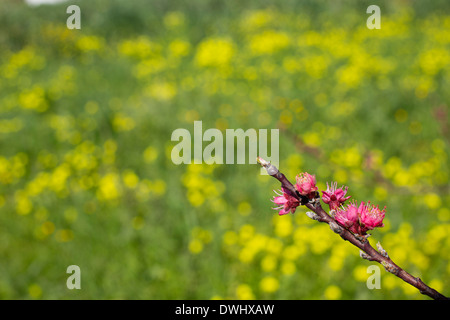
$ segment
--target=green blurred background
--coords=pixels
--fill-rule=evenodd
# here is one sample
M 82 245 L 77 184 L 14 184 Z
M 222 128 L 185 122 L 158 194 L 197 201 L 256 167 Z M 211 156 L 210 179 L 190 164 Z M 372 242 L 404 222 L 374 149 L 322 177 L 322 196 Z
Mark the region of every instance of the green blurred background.
M 355 199 L 388 207 L 384 227 L 373 232 L 372 242 L 380 241 L 396 263 L 444 294 L 450 295 L 450 198 L 449 194 L 450 8 L 448 1 L 376 1 L 381 9 L 381 30 L 368 30 L 366 9 L 372 1 L 142 1 L 79 1 L 50 6 L 30 7 L 19 1 L 0 2 L 0 298 L 7 299 L 427 299 L 414 288 L 381 269 L 381 289 L 370 290 L 365 286 L 371 262 L 360 259 L 358 250 L 331 232 L 327 225 L 310 221 L 299 207 L 294 215 L 278 216 L 270 200 L 280 183 L 270 177 L 261 175 L 257 165 L 174 165 L 171 160 L 171 132 L 180 127 L 193 132 L 193 121 L 203 120 L 203 129 L 280 129 L 280 168 L 291 181 L 303 170 L 316 175 L 321 191 L 329 180 L 349 186 L 349 194 Z M 66 26 L 68 4 L 78 4 L 81 9 L 81 30 L 69 30 Z M 68 265 L 81 267 L 81 290 L 68 290 L 66 284 Z

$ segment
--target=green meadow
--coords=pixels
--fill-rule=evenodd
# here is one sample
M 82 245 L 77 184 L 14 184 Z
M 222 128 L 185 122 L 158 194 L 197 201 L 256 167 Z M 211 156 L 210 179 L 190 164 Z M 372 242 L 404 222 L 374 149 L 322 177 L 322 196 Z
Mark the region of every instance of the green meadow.
M 443 294 L 450 295 L 450 190 L 449 186 L 450 102 L 450 5 L 445 1 L 380 1 L 381 29 L 366 28 L 368 1 L 189 1 L 97 0 L 75 2 L 81 8 L 81 29 L 67 29 L 67 3 L 31 7 L 17 0 L 0 2 L 0 299 L 429 299 L 380 266 L 380 289 L 367 289 L 368 267 L 376 263 L 359 258 L 359 250 L 330 231 L 328 226 L 309 219 L 301 207 L 292 215 L 278 216 L 271 200 L 280 183 L 269 176 L 261 174 L 257 164 L 174 164 L 171 154 L 177 142 L 170 139 L 173 131 L 181 127 L 193 133 L 195 121 L 202 121 L 203 129 L 216 128 L 225 134 L 226 129 L 279 129 L 279 169 L 293 182 L 300 171 L 315 174 L 319 190 L 326 190 L 327 181 L 347 186 L 353 199 L 386 207 L 385 227 L 374 229 L 369 241 L 380 242 L 397 264 Z M 79 265 L 81 272 L 81 290 L 66 288 L 69 265 Z

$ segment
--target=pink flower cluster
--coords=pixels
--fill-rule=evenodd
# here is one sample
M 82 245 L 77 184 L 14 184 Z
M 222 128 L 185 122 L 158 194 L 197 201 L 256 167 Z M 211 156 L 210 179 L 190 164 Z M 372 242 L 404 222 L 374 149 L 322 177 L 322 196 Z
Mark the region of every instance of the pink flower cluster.
M 368 230 L 383 226 L 383 220 L 385 216 L 385 209 L 380 210 L 378 206 L 375 206 L 362 202 L 358 207 L 356 201 L 346 206 L 343 205 L 345 201 L 351 198 L 350 196 L 345 196 L 348 190 L 348 187 L 337 188 L 337 183 L 334 182 L 329 186 L 327 182 L 327 190 L 322 192 L 323 194 L 322 199 L 335 213 L 334 217 L 339 224 L 356 234 L 365 235 Z
M 300 205 L 300 201 L 286 189 L 282 188 L 281 192 L 276 192 L 277 196 L 272 201 L 279 206 L 273 209 L 280 210 L 278 215 L 283 215 L 289 213 L 289 212 L 294 213 L 296 209 L 296 207 Z M 300 194 L 309 198 L 309 199 L 313 199 L 318 189 L 316 185 L 316 180 L 314 175 L 311 175 L 305 172 L 298 175 L 297 174 L 295 188 Z
M 327 182 L 327 189 L 326 191 L 322 191 L 323 195 L 322 198 L 323 202 L 329 205 L 330 209 L 331 210 L 335 210 L 341 206 L 345 201 L 351 198 L 351 196 L 344 197 L 348 191 L 348 187 L 346 187 L 342 186 L 341 188 L 337 188 L 337 182 L 333 182 L 330 187 Z
M 385 209 L 380 210 L 378 206 L 371 205 L 369 201 L 367 204 L 363 202 L 358 206 L 356 200 L 345 207 L 344 202 L 352 197 L 346 195 L 349 187 L 337 188 L 337 183 L 333 182 L 329 186 L 327 182 L 327 190 L 323 192 L 322 200 L 329 205 L 330 209 L 334 211 L 334 218 L 339 224 L 356 234 L 365 235 L 367 231 L 374 229 L 376 227 L 384 227 L 383 220 L 385 216 Z M 300 204 L 299 198 L 288 190 L 282 187 L 281 192 L 276 193 L 277 195 L 272 200 L 277 206 L 274 210 L 279 210 L 279 215 L 284 215 L 290 213 L 294 213 L 296 209 Z M 316 177 L 305 172 L 296 176 L 296 181 L 295 188 L 299 194 L 310 199 L 315 199 L 318 188 L 316 185 Z
M 316 192 L 319 189 L 316 185 L 316 179 L 314 175 L 311 175 L 306 172 L 304 172 L 296 176 L 296 182 L 295 186 L 297 190 L 301 195 L 306 196 L 310 199 L 311 199 L 315 198 Z
M 299 200 L 290 194 L 288 190 L 287 190 L 282 187 L 282 193 L 278 193 L 274 191 L 278 196 L 273 198 L 273 202 L 279 206 L 273 209 L 277 210 L 282 209 L 279 211 L 279 215 L 284 215 L 290 212 L 293 213 L 295 212 L 297 206 L 301 205 L 300 204 Z
M 356 202 L 351 203 L 346 207 L 342 206 L 338 208 L 335 212 L 335 218 L 337 222 L 346 228 L 353 233 L 361 235 L 365 235 L 367 231 L 374 229 L 376 227 L 384 227 L 383 220 L 385 216 L 385 208 L 381 211 L 378 206 L 371 205 L 369 201 L 366 205 L 363 201 L 358 207 Z

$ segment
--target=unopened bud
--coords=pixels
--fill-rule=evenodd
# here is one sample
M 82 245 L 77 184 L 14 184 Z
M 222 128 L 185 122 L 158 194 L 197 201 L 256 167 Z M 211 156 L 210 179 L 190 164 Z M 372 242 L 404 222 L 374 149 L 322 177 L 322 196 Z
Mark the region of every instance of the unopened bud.
M 382 261 L 381 263 L 384 267 L 386 270 L 387 271 L 395 275 L 397 275 L 399 271 L 398 267 L 397 267 L 390 263 L 385 261 Z
M 357 238 L 361 243 L 365 243 L 367 240 L 367 238 L 371 235 L 369 234 L 364 235 L 356 234 L 355 233 L 355 238 Z
M 320 205 L 320 198 L 314 197 L 316 198 L 309 199 L 309 201 L 308 202 L 316 207 L 319 205 Z
M 257 157 L 257 161 L 261 166 L 266 167 L 270 165 L 270 162 L 267 161 L 260 157 Z
M 367 260 L 372 261 L 373 261 L 373 260 L 370 255 L 369 255 L 363 251 L 361 249 L 360 251 L 360 257 Z
M 389 258 L 389 256 L 384 248 L 382 247 L 380 242 L 377 242 L 376 246 L 378 250 L 381 255 L 387 258 Z
M 315 213 L 311 211 L 307 211 L 306 214 L 308 217 L 314 220 L 320 221 L 320 219 L 319 215 L 318 215 Z
M 337 223 L 335 221 L 331 221 L 329 224 L 331 230 L 336 233 L 339 234 L 341 234 L 343 232 L 343 228 Z
M 265 168 L 268 174 L 272 176 L 276 174 L 277 174 L 278 170 L 279 172 L 278 168 L 273 165 L 269 162 L 260 157 L 257 157 L 257 161 L 261 166 Z

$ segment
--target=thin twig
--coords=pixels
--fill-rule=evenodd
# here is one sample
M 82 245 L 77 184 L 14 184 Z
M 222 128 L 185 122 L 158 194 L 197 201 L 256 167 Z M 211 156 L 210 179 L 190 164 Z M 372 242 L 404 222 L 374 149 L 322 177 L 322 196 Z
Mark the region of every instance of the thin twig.
M 287 190 L 295 197 L 304 205 L 316 214 L 315 219 L 321 222 L 327 223 L 334 232 L 340 235 L 341 238 L 359 248 L 364 254 L 360 255 L 367 260 L 379 262 L 386 270 L 418 289 L 423 294 L 437 300 L 450 300 L 434 289 L 425 284 L 420 278 L 413 276 L 394 263 L 380 244 L 378 246 L 379 252 L 371 246 L 368 240 L 364 237 L 356 236 L 348 230 L 340 226 L 335 219 L 328 214 L 322 207 L 320 203 L 320 197 L 310 200 L 306 197 L 299 194 L 292 183 L 274 166 L 258 156 L 258 162 L 267 170 L 268 174 L 280 181 L 283 188 Z

